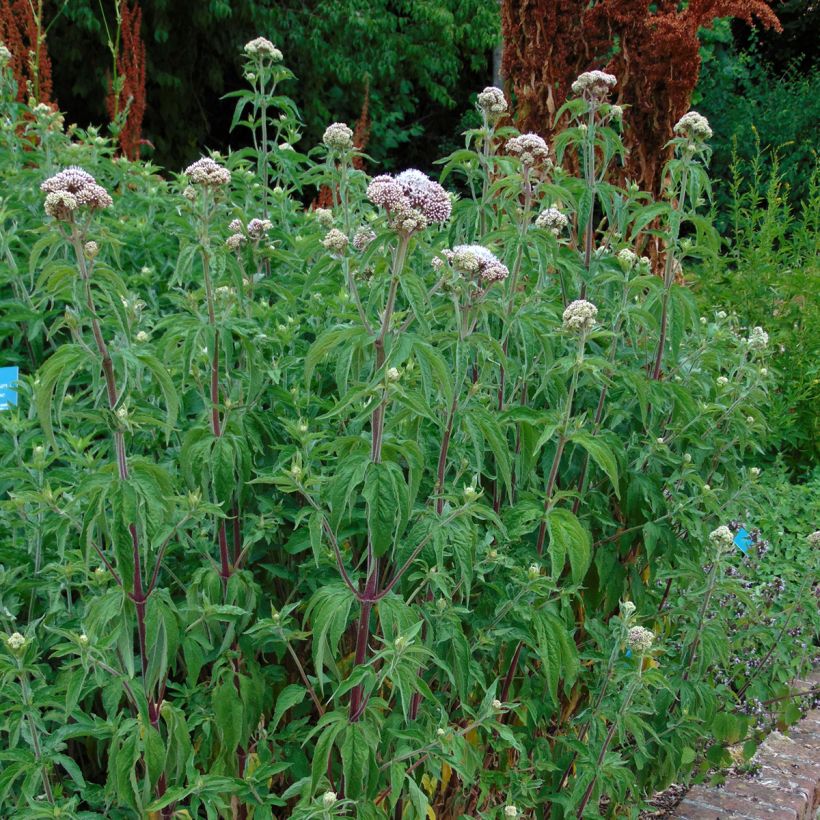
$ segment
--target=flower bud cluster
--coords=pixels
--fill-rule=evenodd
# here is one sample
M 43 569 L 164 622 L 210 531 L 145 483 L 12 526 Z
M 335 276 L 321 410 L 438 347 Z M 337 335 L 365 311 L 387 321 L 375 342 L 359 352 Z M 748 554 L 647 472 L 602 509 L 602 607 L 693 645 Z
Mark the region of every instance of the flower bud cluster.
M 112 199 L 105 189 L 98 185 L 94 177 L 83 169 L 75 166 L 71 166 L 44 181 L 39 188 L 46 194 L 44 206 L 46 214 L 62 221 L 70 221 L 75 210 L 83 207 L 92 210 L 104 209 L 112 206 Z
M 601 102 L 606 99 L 612 89 L 617 83 L 617 79 L 614 75 L 598 70 L 583 72 L 573 83 L 571 87 L 573 93 L 590 101 Z
M 674 127 L 674 132 L 679 135 L 688 139 L 693 142 L 702 142 L 711 138 L 713 133 L 707 119 L 702 115 L 695 111 L 691 111 L 681 117 Z
M 322 140 L 325 146 L 331 150 L 340 152 L 349 150 L 353 148 L 353 131 L 346 123 L 336 122 L 328 126 L 324 132 Z
M 226 168 L 220 165 L 210 157 L 203 157 L 186 168 L 184 173 L 193 185 L 200 185 L 210 187 L 217 187 L 230 184 L 231 178 L 231 172 Z
M 375 232 L 370 228 L 366 226 L 361 226 L 355 232 L 352 243 L 355 249 L 360 252 L 364 251 L 376 237 Z
M 244 48 L 245 54 L 252 57 L 256 57 L 267 58 L 274 62 L 281 62 L 283 58 L 282 52 L 269 40 L 263 37 L 258 37 L 245 44 Z
M 750 349 L 755 350 L 763 350 L 768 346 L 769 340 L 769 334 L 761 327 L 757 326 L 752 329 L 749 335 L 747 342 Z
M 523 165 L 527 167 L 544 164 L 550 161 L 548 146 L 541 136 L 533 133 L 525 133 L 507 140 L 506 147 L 509 154 L 520 159 Z
M 536 217 L 535 224 L 537 228 L 550 231 L 553 235 L 557 236 L 565 230 L 569 223 L 568 217 L 554 206 L 545 209 Z
M 327 233 L 322 241 L 322 245 L 333 254 L 340 255 L 345 251 L 349 243 L 348 236 L 338 229 L 334 228 Z
M 502 90 L 496 87 L 486 87 L 483 91 L 478 94 L 476 105 L 478 110 L 488 116 L 488 118 L 498 117 L 504 114 L 508 109 L 508 104 L 506 99 Z
M 734 536 L 731 530 L 725 524 L 710 532 L 709 538 L 713 545 L 714 545 L 719 549 L 725 549 L 731 546 L 734 540 Z
M 640 626 L 636 626 L 629 629 L 627 636 L 627 645 L 635 654 L 646 654 L 651 648 L 654 642 L 655 636 L 653 632 Z
M 480 245 L 458 245 L 451 250 L 442 252 L 456 271 L 470 276 L 477 275 L 485 284 L 489 284 L 506 279 L 509 274 L 509 270 L 492 252 Z
M 598 310 L 596 306 L 590 302 L 585 300 L 575 300 L 568 305 L 562 316 L 564 328 L 569 331 L 583 333 L 590 331 L 596 325 Z
M 367 189 L 367 197 L 373 204 L 383 207 L 388 213 L 391 226 L 398 231 L 407 235 L 422 230 L 429 224 L 441 224 L 449 219 L 452 209 L 452 205 L 449 195 L 443 187 L 418 170 L 409 169 L 395 177 L 385 174 L 373 178 Z

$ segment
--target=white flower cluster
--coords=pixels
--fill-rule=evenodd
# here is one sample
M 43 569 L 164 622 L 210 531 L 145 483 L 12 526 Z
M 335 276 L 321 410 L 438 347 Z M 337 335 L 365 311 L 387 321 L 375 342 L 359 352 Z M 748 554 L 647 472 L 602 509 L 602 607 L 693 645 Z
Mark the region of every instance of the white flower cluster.
M 573 83 L 571 87 L 573 93 L 590 100 L 601 101 L 605 99 L 617 82 L 617 78 L 613 75 L 599 70 L 592 70 L 594 71 L 583 72 Z
M 646 654 L 651 648 L 654 642 L 655 636 L 653 632 L 640 626 L 636 626 L 629 629 L 627 636 L 627 644 L 632 651 L 637 654 Z
M 625 248 L 616 253 L 619 261 L 625 269 L 630 270 L 638 264 L 640 258 L 631 249 Z
M 229 184 L 231 180 L 231 172 L 209 157 L 203 157 L 187 167 L 184 172 L 192 184 L 212 187 L 216 187 Z
M 263 37 L 258 37 L 245 44 L 244 51 L 248 56 L 257 57 L 268 58 L 275 62 L 280 62 L 283 58 L 282 52 L 270 41 Z
M 681 117 L 674 127 L 675 133 L 692 141 L 704 141 L 710 139 L 713 133 L 707 119 L 702 115 L 695 111 L 691 111 Z
M 449 195 L 443 187 L 418 170 L 409 169 L 394 177 L 390 175 L 380 175 L 372 179 L 367 189 L 367 197 L 373 204 L 383 207 L 388 213 L 391 225 L 400 232 L 408 235 L 423 229 L 430 223 L 439 224 L 446 222 L 449 218 L 452 210 L 452 204 Z
M 535 226 L 541 229 L 550 231 L 553 235 L 558 236 L 565 230 L 569 223 L 568 217 L 555 207 L 549 207 L 540 212 L 535 221 Z
M 349 243 L 349 239 L 343 232 L 337 229 L 333 228 L 326 235 L 322 241 L 322 245 L 328 250 L 335 254 L 343 254 Z
M 11 61 L 12 57 L 11 53 L 4 43 L 0 42 L 0 67 L 4 67 Z
M 238 251 L 241 247 L 247 240 L 243 233 L 238 232 L 229 236 L 225 243 L 228 250 Z
M 489 117 L 497 117 L 505 113 L 509 106 L 502 90 L 496 87 L 486 87 L 486 88 L 477 95 L 477 107 L 480 112 L 484 113 Z
M 502 281 L 508 277 L 510 270 L 490 251 L 481 245 L 459 245 L 443 253 L 455 270 L 468 275 L 477 275 L 482 281 L 488 285 L 498 281 Z
M 506 147 L 508 153 L 520 159 L 523 165 L 530 167 L 540 164 L 549 162 L 549 149 L 543 138 L 533 133 L 525 133 L 507 140 Z
M 734 541 L 734 536 L 730 529 L 726 525 L 722 525 L 711 532 L 709 538 L 713 545 L 720 549 L 725 549 L 731 546 Z
M 9 649 L 13 652 L 18 652 L 26 645 L 26 639 L 20 632 L 15 632 L 4 639 Z
M 347 124 L 339 122 L 335 122 L 328 126 L 324 132 L 322 140 L 325 146 L 329 149 L 337 151 L 345 151 L 353 148 L 353 132 Z
M 237 250 L 249 239 L 257 244 L 273 227 L 271 220 L 255 218 L 248 222 L 246 227 L 240 219 L 233 219 L 229 224 L 228 228 L 232 232 L 226 241 L 226 246 L 232 250 Z
M 817 530 L 807 536 L 807 540 L 811 546 L 816 548 L 820 548 L 820 530 Z
M 106 208 L 112 206 L 112 199 L 105 189 L 98 185 L 94 177 L 79 167 L 72 166 L 45 180 L 39 188 L 46 194 L 44 206 L 46 214 L 62 221 L 70 220 L 74 211 L 82 207 L 94 210 Z
M 355 249 L 360 252 L 364 251 L 367 247 L 376 237 L 375 232 L 370 228 L 366 226 L 361 226 L 355 232 L 352 243 Z
M 769 336 L 767 332 L 760 326 L 756 326 L 751 331 L 747 341 L 749 348 L 753 350 L 763 350 L 768 346 Z
M 325 228 L 330 228 L 333 223 L 333 215 L 331 210 L 326 208 L 318 207 L 313 210 L 313 213 L 320 225 Z
M 597 307 L 589 301 L 583 300 L 575 300 L 568 305 L 562 316 L 564 329 L 571 331 L 582 333 L 588 332 L 595 326 L 598 312 Z

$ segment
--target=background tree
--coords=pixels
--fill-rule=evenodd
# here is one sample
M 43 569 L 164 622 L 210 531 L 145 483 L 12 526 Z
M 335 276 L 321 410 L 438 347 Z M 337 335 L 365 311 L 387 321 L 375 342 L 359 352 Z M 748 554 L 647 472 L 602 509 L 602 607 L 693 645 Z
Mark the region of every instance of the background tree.
M 657 192 L 660 187 L 660 171 L 669 154 L 664 147 L 671 137 L 673 125 L 688 110 L 701 67 L 699 32 L 720 17 L 738 17 L 751 26 L 757 19 L 766 28 L 781 29 L 778 19 L 765 0 L 693 0 L 682 8 L 679 3 L 668 0 L 650 4 L 647 0 L 603 0 L 590 6 L 581 0 L 539 0 L 527 4 L 502 0 L 502 28 L 505 45 L 502 71 L 517 96 L 517 123 L 522 129 L 548 135 L 555 131 L 555 115 L 566 99 L 572 81 L 585 69 L 604 68 L 618 77 L 617 103 L 631 107 L 625 139 L 630 150 L 623 173 L 646 189 Z

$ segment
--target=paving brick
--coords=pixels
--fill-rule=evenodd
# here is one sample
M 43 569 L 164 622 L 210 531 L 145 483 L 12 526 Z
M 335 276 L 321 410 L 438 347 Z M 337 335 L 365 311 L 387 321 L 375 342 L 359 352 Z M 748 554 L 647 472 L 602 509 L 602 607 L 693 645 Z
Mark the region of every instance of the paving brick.
M 717 820 L 721 817 L 720 810 L 693 801 L 685 798 L 678 806 L 676 812 L 675 817 L 684 820 Z
M 742 820 L 820 820 L 820 813 L 815 817 L 815 812 L 820 806 L 820 709 L 814 709 L 786 735 L 774 731 L 760 746 L 753 760 L 760 766 L 756 777 L 734 776 L 728 777 L 722 789 L 700 785 L 691 789 L 678 806 L 673 816 L 682 820 L 722 820 L 727 817 Z M 795 689 L 806 690 L 820 686 L 820 670 L 815 670 L 807 680 L 794 682 Z
M 809 805 L 808 796 L 802 791 L 791 791 L 780 788 L 774 788 L 757 779 L 730 778 L 725 785 L 724 790 L 727 794 L 731 794 L 752 802 L 774 809 L 790 809 L 794 811 L 797 817 L 801 820 L 807 815 Z
M 773 768 L 764 764 L 756 777 L 762 785 L 775 789 L 780 789 L 803 795 L 807 802 L 808 810 L 815 807 L 818 791 L 818 785 L 813 778 L 803 776 L 793 771 L 785 771 L 780 768 Z
M 802 820 L 802 815 L 792 808 L 778 805 L 773 806 L 734 794 L 724 788 L 711 788 L 699 786 L 691 790 L 687 796 L 687 800 L 717 812 L 716 817 L 747 818 L 747 820 Z

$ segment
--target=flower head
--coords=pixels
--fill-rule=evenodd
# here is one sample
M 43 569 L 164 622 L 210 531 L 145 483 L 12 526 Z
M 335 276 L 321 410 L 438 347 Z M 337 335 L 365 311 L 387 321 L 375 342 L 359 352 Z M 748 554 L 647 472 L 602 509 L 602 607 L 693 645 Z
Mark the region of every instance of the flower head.
M 223 186 L 229 184 L 231 180 L 231 172 L 209 157 L 203 157 L 186 168 L 184 173 L 188 176 L 192 184 L 213 187 Z
M 519 813 L 517 807 L 511 804 L 507 804 L 504 809 L 504 813 L 505 817 L 510 818 L 517 818 Z
M 630 248 L 624 248 L 617 253 L 617 258 L 624 270 L 630 270 L 638 264 L 639 258 Z
M 352 243 L 355 249 L 360 252 L 364 251 L 373 240 L 375 240 L 376 236 L 375 232 L 370 228 L 366 226 L 361 226 L 356 231 Z
M 674 127 L 674 132 L 679 135 L 688 139 L 693 142 L 701 142 L 710 139 L 713 133 L 707 119 L 703 116 L 695 111 L 691 111 L 682 116 Z
M 334 228 L 328 232 L 322 241 L 322 245 L 331 252 L 337 254 L 342 254 L 349 244 L 349 240 L 346 234 L 339 230 Z
M 17 654 L 25 647 L 26 639 L 20 632 L 15 632 L 5 638 L 6 643 L 8 648 L 12 653 Z
M 757 326 L 752 329 L 749 335 L 747 342 L 751 350 L 762 350 L 767 347 L 769 340 L 769 334 L 761 327 Z
M 248 56 L 257 56 L 270 59 L 274 62 L 280 62 L 283 58 L 282 52 L 270 41 L 263 37 L 258 37 L 245 44 L 244 51 Z
M 332 791 L 326 791 L 322 796 L 322 803 L 325 809 L 329 809 L 336 803 L 337 799 L 337 793 Z
M 453 267 L 463 273 L 471 275 L 476 274 L 484 283 L 489 284 L 506 279 L 509 274 L 508 268 L 500 262 L 492 252 L 480 245 L 459 245 L 452 249 L 451 260 Z
M 600 102 L 606 99 L 612 89 L 617 83 L 617 79 L 614 75 L 598 70 L 591 70 L 593 71 L 584 72 L 574 81 L 571 87 L 573 93 L 591 101 L 595 101 Z
M 512 155 L 520 159 L 523 165 L 529 167 L 539 164 L 545 163 L 549 161 L 549 150 L 547 144 L 539 135 L 532 133 L 526 133 L 512 138 L 507 141 L 506 146 L 507 151 Z
M 11 53 L 4 43 L 0 42 L 0 67 L 5 67 L 9 63 L 12 58 L 12 54 Z
M 598 310 L 596 306 L 588 301 L 584 300 L 575 300 L 568 305 L 563 314 L 563 324 L 565 329 L 570 331 L 583 333 L 589 331 L 595 326 Z
M 263 238 L 264 235 L 271 230 L 273 226 L 271 221 L 267 219 L 261 219 L 255 218 L 250 220 L 247 226 L 247 233 L 250 238 L 257 241 Z
M 553 235 L 557 236 L 566 229 L 569 222 L 568 217 L 555 207 L 549 207 L 544 210 L 536 217 L 535 224 L 537 228 L 550 231 Z
M 391 225 L 401 232 L 408 234 L 421 230 L 429 223 L 440 224 L 446 222 L 450 217 L 452 206 L 449 195 L 443 187 L 418 170 L 408 169 L 397 176 L 383 175 L 375 177 L 370 183 L 367 190 L 367 197 L 373 204 L 383 207 L 388 213 Z
M 73 212 L 79 208 L 83 207 L 93 210 L 108 208 L 112 205 L 112 199 L 105 189 L 97 183 L 93 176 L 81 168 L 75 166 L 71 166 L 44 181 L 39 188 L 46 194 L 45 209 L 47 214 L 61 220 L 71 219 Z
M 500 116 L 506 112 L 508 108 L 508 104 L 506 99 L 502 90 L 496 87 L 486 87 L 483 91 L 478 94 L 476 105 L 478 110 L 488 116 L 488 118 Z
M 646 654 L 651 648 L 654 642 L 655 636 L 653 632 L 640 626 L 636 626 L 629 629 L 627 636 L 627 645 L 635 654 Z
M 710 532 L 709 538 L 713 545 L 714 545 L 720 549 L 724 549 L 729 547 L 733 544 L 734 536 L 730 529 L 725 524 Z
M 636 605 L 631 601 L 624 601 L 620 603 L 621 614 L 622 618 L 627 619 L 631 617 L 635 613 L 636 609 Z
M 347 125 L 340 122 L 335 122 L 328 126 L 324 132 L 322 140 L 325 146 L 329 149 L 337 151 L 343 151 L 353 149 L 353 130 Z
M 820 547 L 820 530 L 817 530 L 807 536 L 807 540 L 811 546 L 816 548 Z
M 318 207 L 314 209 L 313 213 L 319 223 L 322 227 L 329 228 L 333 225 L 333 215 L 331 209 Z
M 235 233 L 228 237 L 226 241 L 226 247 L 231 250 L 238 251 L 247 240 L 243 233 Z

